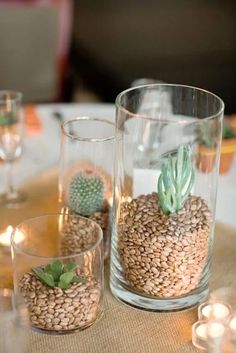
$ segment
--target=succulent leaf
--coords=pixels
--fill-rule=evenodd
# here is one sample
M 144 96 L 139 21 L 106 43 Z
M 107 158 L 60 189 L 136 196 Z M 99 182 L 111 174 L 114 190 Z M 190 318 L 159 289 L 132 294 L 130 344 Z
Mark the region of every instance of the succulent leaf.
M 58 260 L 54 261 L 51 265 L 51 271 L 54 275 L 54 278 L 58 280 L 58 277 L 59 279 L 63 269 L 63 264 Z
M 42 269 L 43 268 L 37 267 L 33 269 L 33 270 L 37 276 L 41 276 L 44 272 Z
M 56 260 L 50 264 L 46 265 L 44 269 L 39 267 L 34 268 L 33 271 L 38 279 L 43 283 L 46 284 L 50 287 L 59 287 L 62 289 L 66 289 L 70 287 L 73 283 L 86 283 L 87 280 L 86 277 L 81 276 L 77 276 L 75 271 L 77 266 L 75 262 L 71 261 L 64 265 L 61 261 L 57 260 Z
M 39 268 L 34 268 L 36 269 L 33 269 L 36 275 L 42 282 L 46 284 L 50 287 L 54 287 L 55 285 L 54 279 L 52 275 L 52 274 L 44 272 L 43 270 Z
M 75 276 L 74 278 L 73 276 L 72 282 L 74 282 L 79 283 L 86 284 L 87 281 L 86 277 L 80 276 Z
M 73 271 L 76 269 L 76 263 L 72 261 L 68 262 L 65 266 L 64 264 L 64 272 L 68 272 Z
M 47 272 L 51 271 L 51 265 L 49 263 L 47 266 L 46 264 L 45 271 Z M 40 267 L 40 269 L 41 269 L 41 268 Z
M 177 212 L 182 209 L 187 198 L 193 186 L 194 180 L 194 170 L 192 165 L 191 156 L 191 150 L 189 145 L 183 145 L 178 148 L 176 160 L 170 154 L 167 159 L 163 161 L 161 169 L 161 175 L 159 176 L 157 188 L 158 188 L 158 193 L 160 204 L 164 213 L 167 214 Z
M 63 289 L 64 289 L 68 288 L 71 282 L 74 277 L 74 273 L 72 272 L 66 272 L 64 273 L 60 276 L 58 286 Z

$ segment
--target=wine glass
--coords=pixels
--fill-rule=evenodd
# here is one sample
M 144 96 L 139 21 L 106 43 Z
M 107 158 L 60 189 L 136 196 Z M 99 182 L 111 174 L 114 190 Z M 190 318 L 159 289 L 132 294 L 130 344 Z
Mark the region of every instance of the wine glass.
M 12 170 L 13 164 L 21 155 L 22 151 L 23 137 L 24 131 L 24 125 L 22 109 L 22 94 L 19 92 L 10 91 L 4 90 L 6 91 L 0 91 L 0 158 L 6 162 L 7 172 L 7 189 L 5 193 L 1 196 L 1 203 L 8 207 L 16 207 L 26 200 L 26 196 L 22 191 L 16 190 L 13 184 L 12 174 Z

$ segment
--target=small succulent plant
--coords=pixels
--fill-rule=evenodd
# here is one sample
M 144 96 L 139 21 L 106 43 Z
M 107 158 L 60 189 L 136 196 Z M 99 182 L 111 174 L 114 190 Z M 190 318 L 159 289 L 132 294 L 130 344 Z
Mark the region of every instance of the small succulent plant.
M 225 121 L 223 124 L 222 137 L 222 139 L 229 139 L 236 138 L 236 134 L 234 130 L 230 125 L 229 123 Z
M 208 121 L 202 121 L 200 125 L 199 124 L 200 130 L 200 137 L 201 143 L 210 148 L 215 147 L 216 145 L 215 138 L 214 138 L 212 130 L 213 128 Z M 222 134 L 222 138 L 223 140 L 226 139 L 236 138 L 236 134 L 234 130 L 230 125 L 227 120 L 224 120 L 223 123 Z
M 215 142 L 212 133 L 212 126 L 211 126 L 209 121 L 203 121 L 205 120 L 201 121 L 199 125 L 200 131 L 200 140 L 202 144 L 209 148 L 211 148 L 215 146 Z
M 101 177 L 93 172 L 79 172 L 74 175 L 71 180 L 69 186 L 69 192 L 68 199 L 69 207 L 75 212 L 79 214 L 84 216 L 88 216 L 97 211 L 101 210 L 103 205 L 104 197 L 104 183 Z
M 17 122 L 16 116 L 15 116 L 14 112 L 5 112 L 3 113 L 4 112 L 0 113 L 0 126 L 7 126 L 12 125 Z
M 50 287 L 58 287 L 62 289 L 66 289 L 70 287 L 73 283 L 77 282 L 78 283 L 86 283 L 86 278 L 81 276 L 77 276 L 75 271 L 76 269 L 76 263 L 72 261 L 71 261 L 64 265 L 61 261 L 57 260 L 55 260 L 50 264 L 46 265 L 44 269 L 40 267 L 37 267 L 33 269 L 33 271 L 39 280 Z
M 187 198 L 192 188 L 194 180 L 195 175 L 191 159 L 191 150 L 189 145 L 183 145 L 178 148 L 177 153 L 176 159 L 170 155 L 169 155 L 167 159 L 163 161 L 161 168 L 161 173 L 158 180 L 158 193 L 160 204 L 162 209 L 165 214 L 173 213 L 177 212 L 182 209 Z

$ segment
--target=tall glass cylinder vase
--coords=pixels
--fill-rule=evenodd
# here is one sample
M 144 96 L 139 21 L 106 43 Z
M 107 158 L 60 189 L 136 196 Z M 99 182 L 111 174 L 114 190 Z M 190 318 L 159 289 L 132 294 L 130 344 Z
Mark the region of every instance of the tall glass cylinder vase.
M 115 185 L 113 205 L 110 284 L 111 290 L 116 297 L 133 306 L 150 310 L 174 310 L 190 307 L 206 297 L 208 293 L 208 284 L 213 241 L 217 184 L 224 104 L 221 99 L 209 92 L 197 88 L 178 85 L 157 84 L 138 87 L 124 91 L 116 99 L 117 114 L 116 118 L 115 169 Z
M 112 122 L 98 118 L 88 117 L 79 117 L 65 122 L 62 127 L 62 134 L 60 158 L 59 185 L 59 200 L 62 206 L 62 213 L 77 214 L 91 219 L 99 224 L 103 230 L 104 248 L 105 259 L 108 255 L 110 240 L 110 209 L 112 202 L 112 180 L 113 158 L 113 150 L 115 126 Z M 70 245 L 73 251 L 76 244 L 76 238 L 75 243 Z

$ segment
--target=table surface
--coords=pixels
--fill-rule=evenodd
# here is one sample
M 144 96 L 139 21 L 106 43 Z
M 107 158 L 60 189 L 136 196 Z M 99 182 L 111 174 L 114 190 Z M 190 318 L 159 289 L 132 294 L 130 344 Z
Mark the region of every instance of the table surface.
M 197 312 L 196 308 L 174 313 L 151 313 L 132 308 L 116 300 L 110 293 L 108 284 L 109 268 L 107 263 L 105 271 L 104 316 L 90 328 L 82 332 L 63 336 L 49 336 L 30 332 L 30 338 L 29 353 L 76 353 L 154 353 L 158 352 L 169 353 L 197 353 L 191 342 L 191 326 L 197 319 Z M 32 217 L 38 214 L 57 211 L 59 206 L 57 200 L 57 171 L 53 169 L 35 178 L 25 186 L 28 196 L 28 203 L 20 209 L 0 209 L 0 214 L 10 222 L 17 223 L 28 217 Z M 211 290 L 223 286 L 231 286 L 234 282 L 234 276 L 236 269 L 236 229 L 222 224 L 217 224 L 211 278 Z M 10 252 L 0 250 L 0 285 L 4 287 L 11 287 L 11 271 Z
M 150 313 L 131 308 L 119 302 L 111 295 L 108 285 L 108 264 L 106 270 L 106 278 L 104 302 L 104 316 L 95 325 L 81 333 L 63 336 L 48 336 L 31 332 L 29 353 L 65 353 L 69 350 L 72 353 L 80 352 L 85 353 L 124 353 L 185 352 L 191 353 L 196 351 L 191 342 L 191 326 L 197 320 L 196 308 L 176 313 Z M 54 111 L 60 111 L 65 119 L 81 115 L 94 115 L 109 119 L 114 119 L 114 105 L 92 105 L 42 105 L 37 108 L 43 124 L 43 129 L 42 133 L 31 137 L 27 137 L 23 156 L 16 167 L 18 171 L 16 181 L 19 185 L 23 183 L 28 195 L 28 201 L 21 209 L 8 209 L 0 208 L 0 229 L 10 224 L 14 226 L 24 219 L 44 213 L 57 211 L 59 207 L 57 200 L 57 168 L 59 153 L 60 125 L 53 116 Z M 235 258 L 236 254 L 236 220 L 234 209 L 236 197 L 235 192 L 236 168 L 233 168 L 230 174 L 220 177 L 218 197 L 217 220 L 225 223 L 217 223 L 211 280 L 211 289 L 234 284 L 234 275 L 236 268 Z M 11 270 L 10 253 L 0 248 L 0 287 L 11 287 Z M 0 168 L 4 171 L 3 164 Z

